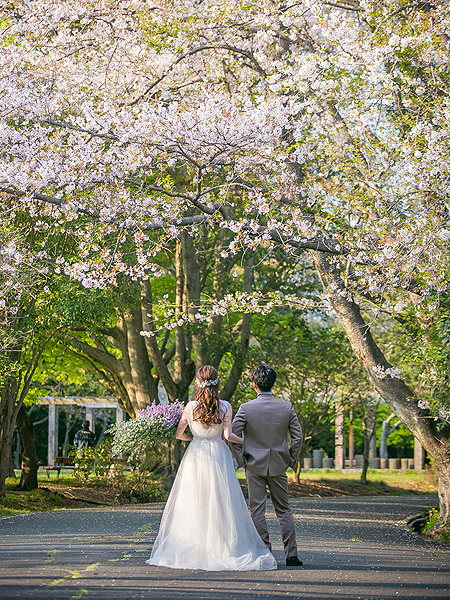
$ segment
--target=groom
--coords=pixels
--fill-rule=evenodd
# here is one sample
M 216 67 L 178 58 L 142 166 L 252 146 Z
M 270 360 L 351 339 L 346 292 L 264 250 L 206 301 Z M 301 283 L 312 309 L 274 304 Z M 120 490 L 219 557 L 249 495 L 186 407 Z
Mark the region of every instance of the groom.
M 289 506 L 286 468 L 294 466 L 300 451 L 303 437 L 300 424 L 291 404 L 274 396 L 271 391 L 276 379 L 276 372 L 267 365 L 260 365 L 252 372 L 251 379 L 257 395 L 256 399 L 241 405 L 233 421 L 232 432 L 245 438 L 243 446 L 232 445 L 239 466 L 245 467 L 251 515 L 257 530 L 267 547 L 271 550 L 265 512 L 267 494 L 265 486 L 268 486 L 282 533 L 287 566 L 299 566 L 303 563 L 298 559 L 293 516 Z M 290 433 L 290 449 L 287 438 Z

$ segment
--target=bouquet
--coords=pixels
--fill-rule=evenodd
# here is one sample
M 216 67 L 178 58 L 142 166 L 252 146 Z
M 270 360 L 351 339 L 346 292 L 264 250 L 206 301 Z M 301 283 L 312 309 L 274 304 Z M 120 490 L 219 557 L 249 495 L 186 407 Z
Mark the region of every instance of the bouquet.
M 129 462 L 137 460 L 145 449 L 171 439 L 173 436 L 184 409 L 183 403 L 176 401 L 169 404 L 157 404 L 154 402 L 138 412 L 138 417 L 111 427 L 108 431 L 114 435 L 112 447 L 113 455 L 127 454 Z

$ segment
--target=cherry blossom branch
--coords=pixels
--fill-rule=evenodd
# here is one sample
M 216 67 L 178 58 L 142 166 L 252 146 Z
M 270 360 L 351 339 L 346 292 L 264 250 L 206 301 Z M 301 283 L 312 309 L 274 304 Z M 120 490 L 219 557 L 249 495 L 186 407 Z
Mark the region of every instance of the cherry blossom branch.
M 356 0 L 352 2 L 351 0 L 346 0 L 348 1 L 344 4 L 336 3 L 328 1 L 323 2 L 325 5 L 330 6 L 341 9 L 351 11 L 363 11 L 364 9 L 360 6 L 358 1 Z
M 28 196 L 37 200 L 55 205 L 61 208 L 68 205 L 72 211 L 81 213 L 94 218 L 99 221 L 118 225 L 123 230 L 133 231 L 137 230 L 146 231 L 153 231 L 171 226 L 172 227 L 182 228 L 208 222 L 209 218 L 214 213 L 208 208 L 207 214 L 192 215 L 187 217 L 171 219 L 167 221 L 159 220 L 139 226 L 138 224 L 128 225 L 116 218 L 105 218 L 97 211 L 89 210 L 79 207 L 71 206 L 62 199 L 35 192 L 28 194 L 24 191 L 14 190 L 10 188 L 0 188 L 1 192 L 20 197 Z M 278 229 L 270 229 L 262 225 L 255 229 L 249 226 L 242 227 L 242 231 L 255 237 L 260 236 L 268 235 L 272 241 L 293 247 L 302 250 L 315 250 L 332 254 L 346 254 L 347 252 L 338 242 L 332 239 L 323 237 L 294 239 L 287 236 Z
M 264 76 L 267 74 L 250 51 L 226 44 L 205 44 L 189 51 L 183 54 L 168 67 L 164 73 L 148 86 L 144 92 L 127 105 L 133 106 L 140 102 L 144 98 L 160 83 L 161 83 L 178 64 L 184 60 L 200 52 L 217 49 L 221 49 L 228 50 L 234 53 L 243 55 L 250 60 L 252 64 L 259 73 Z
M 105 139 L 110 139 L 119 140 L 120 138 L 114 134 L 110 133 L 101 133 L 78 126 L 73 125 L 59 121 L 47 119 L 42 122 L 44 123 L 52 125 L 59 127 L 65 128 L 84 133 L 86 133 L 93 137 L 99 137 Z
M 143 231 L 151 231 L 161 229 L 167 226 L 175 226 L 180 228 L 205 222 L 209 219 L 205 214 L 191 216 L 182 218 L 177 218 L 166 221 L 158 220 L 147 224 L 140 227 L 136 224 L 131 226 L 126 224 L 118 219 L 113 217 L 106 218 L 101 215 L 99 211 L 89 210 L 84 208 L 71 205 L 66 202 L 62 199 L 46 195 L 36 192 L 29 193 L 22 191 L 9 188 L 0 188 L 0 192 L 19 197 L 29 196 L 31 198 L 47 203 L 55 205 L 61 208 L 67 207 L 74 212 L 84 214 L 104 223 L 113 224 L 117 225 L 123 229 L 133 231 L 139 229 Z

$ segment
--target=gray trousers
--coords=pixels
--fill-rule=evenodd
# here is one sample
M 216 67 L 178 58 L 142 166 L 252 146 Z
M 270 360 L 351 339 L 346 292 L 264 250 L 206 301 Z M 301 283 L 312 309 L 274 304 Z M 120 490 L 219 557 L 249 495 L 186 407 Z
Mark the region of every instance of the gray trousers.
M 275 511 L 280 524 L 285 553 L 286 557 L 297 556 L 297 549 L 293 516 L 289 506 L 287 478 L 285 473 L 275 476 L 259 476 L 246 469 L 246 475 L 249 497 L 249 503 L 252 519 L 257 530 L 267 547 L 271 550 L 271 545 L 265 515 L 266 501 L 267 497 L 266 484 L 269 488 Z

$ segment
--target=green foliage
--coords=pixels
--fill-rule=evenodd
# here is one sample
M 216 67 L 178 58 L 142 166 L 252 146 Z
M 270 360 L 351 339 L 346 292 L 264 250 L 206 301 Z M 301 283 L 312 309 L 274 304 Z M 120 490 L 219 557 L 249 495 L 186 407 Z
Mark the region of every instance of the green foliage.
M 446 542 L 450 542 L 450 525 L 448 524 L 440 528 L 436 529 L 436 526 L 438 522 L 440 517 L 440 513 L 438 508 L 434 507 L 429 509 L 426 515 L 428 519 L 421 531 L 421 534 L 431 537 L 435 540 Z
M 163 488 L 159 480 L 155 480 L 153 474 L 143 469 L 137 469 L 137 470 L 128 475 L 122 482 L 120 486 L 122 498 L 128 500 L 133 503 L 138 503 L 157 502 L 166 500 L 167 496 L 167 492 Z
M 78 325 L 87 326 L 93 323 L 99 326 L 106 325 L 110 322 L 111 317 L 114 313 L 115 299 L 114 292 L 108 289 L 100 290 L 83 288 L 78 282 L 72 280 L 67 277 L 62 276 L 56 279 L 52 287 L 53 291 L 52 302 L 55 310 L 63 321 L 69 325 Z
M 80 449 L 72 448 L 68 456 L 73 457 L 75 465 L 74 476 L 80 478 L 88 478 L 91 474 L 98 478 L 108 477 L 113 465 L 113 457 L 111 441 L 107 440 L 97 447 L 84 447 Z M 116 471 L 121 471 L 121 465 L 114 465 Z
M 26 404 L 30 405 L 34 403 L 37 398 L 41 396 L 103 396 L 107 395 L 107 391 L 99 382 L 90 371 L 83 366 L 80 361 L 68 353 L 64 353 L 63 349 L 58 346 L 51 346 L 43 355 L 33 380 L 32 387 L 26 397 Z
M 160 481 L 148 467 L 150 465 L 155 466 L 155 454 L 151 452 L 153 461 L 142 461 L 139 465 L 135 464 L 130 473 L 131 456 L 128 462 L 115 458 L 114 447 L 112 440 L 106 440 L 97 448 L 84 448 L 77 450 L 73 449 L 70 454 L 74 459 L 75 465 L 74 476 L 80 483 L 94 480 L 100 486 L 114 487 L 117 492 L 117 498 L 127 502 L 152 502 L 165 500 L 167 495 Z
M 422 530 L 422 533 L 426 534 L 433 530 L 437 523 L 439 518 L 439 512 L 438 508 L 432 508 L 428 510 L 428 520 Z
M 450 310 L 447 306 L 450 300 L 443 298 L 443 307 L 437 319 L 422 321 L 416 318 L 410 322 L 410 338 L 414 335 L 413 339 L 407 339 L 405 343 L 409 343 L 408 351 L 404 357 L 404 362 L 409 373 L 418 383 L 418 394 L 422 406 L 429 409 L 434 416 L 444 420 L 450 421 Z
M 388 456 L 392 458 L 398 457 L 399 458 L 413 457 L 414 438 L 410 432 L 401 423 L 397 429 L 392 432 L 387 439 Z M 353 405 L 353 426 L 355 454 L 362 454 L 364 441 L 361 407 L 357 405 Z M 383 405 L 378 407 L 376 425 L 376 436 L 378 443 L 381 435 L 382 423 L 393 411 L 387 406 Z M 345 418 L 345 429 L 348 433 L 350 423 L 348 413 Z M 391 425 L 399 419 L 396 419 L 390 423 Z M 334 425 L 331 430 L 334 432 Z

